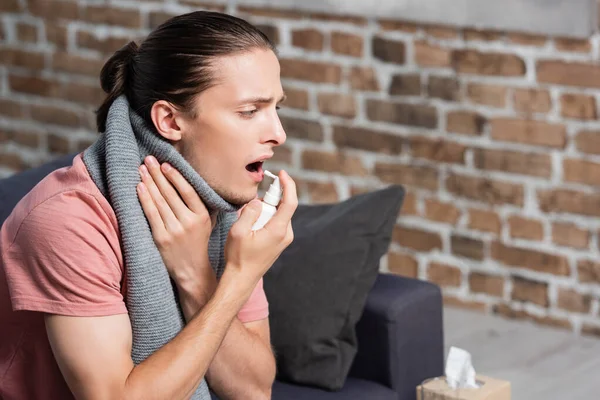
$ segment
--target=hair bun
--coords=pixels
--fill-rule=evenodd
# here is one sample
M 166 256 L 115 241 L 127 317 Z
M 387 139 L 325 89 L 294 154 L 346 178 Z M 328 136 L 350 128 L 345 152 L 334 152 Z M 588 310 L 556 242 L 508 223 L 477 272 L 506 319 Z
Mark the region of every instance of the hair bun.
M 126 87 L 131 64 L 138 50 L 138 45 L 133 41 L 131 41 L 115 52 L 107 61 L 101 70 L 100 79 L 101 86 L 104 91 L 109 94 L 115 94 L 117 96 L 124 92 Z

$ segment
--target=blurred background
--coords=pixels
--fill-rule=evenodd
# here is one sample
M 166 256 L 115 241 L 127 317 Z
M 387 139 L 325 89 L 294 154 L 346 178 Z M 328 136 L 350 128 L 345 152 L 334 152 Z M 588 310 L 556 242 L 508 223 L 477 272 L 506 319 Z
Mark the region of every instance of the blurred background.
M 444 0 L 365 3 L 360 1 L 332 2 L 257 1 L 203 2 L 191 1 L 27 0 L 0 0 L 0 177 L 5 177 L 67 153 L 84 149 L 96 139 L 94 111 L 104 97 L 97 77 L 105 59 L 131 39 L 140 39 L 170 16 L 198 9 L 226 11 L 258 25 L 279 47 L 283 82 L 288 99 L 280 113 L 289 141 L 278 150 L 270 169 L 286 168 L 298 182 L 302 203 L 336 202 L 392 183 L 403 185 L 408 190 L 389 253 L 382 262 L 383 271 L 433 281 L 443 288 L 445 304 L 559 329 L 574 335 L 600 336 L 600 124 L 597 104 L 600 92 L 600 35 L 596 34 L 597 6 L 596 1 L 454 1 Z

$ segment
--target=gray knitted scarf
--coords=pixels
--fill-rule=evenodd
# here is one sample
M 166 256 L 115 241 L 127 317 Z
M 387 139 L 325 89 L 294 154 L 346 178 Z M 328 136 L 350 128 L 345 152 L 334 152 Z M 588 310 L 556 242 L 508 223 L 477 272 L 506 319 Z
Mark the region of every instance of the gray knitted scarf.
M 175 290 L 152 236 L 150 228 L 138 198 L 136 187 L 141 180 L 138 169 L 147 155 L 154 155 L 159 162 L 168 162 L 181 173 L 196 190 L 210 212 L 218 212 L 217 222 L 209 240 L 209 257 L 211 265 L 220 279 L 224 268 L 224 245 L 229 229 L 237 217 L 238 207 L 227 202 L 210 187 L 172 145 L 148 126 L 140 116 L 131 109 L 125 95 L 116 98 L 109 111 L 105 131 L 96 142 L 83 152 L 83 160 L 94 182 L 115 211 L 120 231 L 127 283 L 127 290 L 125 299 L 132 327 L 132 360 L 137 365 L 176 336 L 185 323 Z M 207 385 L 204 378 L 192 398 L 211 400 Z

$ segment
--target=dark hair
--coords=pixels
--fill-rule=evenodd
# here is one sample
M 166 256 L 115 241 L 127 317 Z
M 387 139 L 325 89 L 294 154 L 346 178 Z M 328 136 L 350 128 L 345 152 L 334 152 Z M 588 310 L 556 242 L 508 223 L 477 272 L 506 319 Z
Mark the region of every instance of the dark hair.
M 151 124 L 150 111 L 155 101 L 166 100 L 185 112 L 190 112 L 194 97 L 215 84 L 214 73 L 210 64 L 216 57 L 229 55 L 259 48 L 269 49 L 276 52 L 275 46 L 259 29 L 242 19 L 222 13 L 205 11 L 196 11 L 171 18 L 149 34 L 139 47 L 132 41 L 114 53 L 102 68 L 100 80 L 102 88 L 108 95 L 97 111 L 97 127 L 99 132 L 104 132 L 109 109 L 115 99 L 125 93 L 132 108 L 138 112 L 147 123 Z

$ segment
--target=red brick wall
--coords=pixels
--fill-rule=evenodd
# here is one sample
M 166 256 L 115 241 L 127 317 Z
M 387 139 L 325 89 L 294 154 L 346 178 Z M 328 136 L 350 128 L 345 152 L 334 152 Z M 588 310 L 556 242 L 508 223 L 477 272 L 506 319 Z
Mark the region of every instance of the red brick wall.
M 98 72 L 107 56 L 131 38 L 140 38 L 168 16 L 201 7 L 232 12 L 253 21 L 280 45 L 283 82 L 290 100 L 281 113 L 289 138 L 272 168 L 286 167 L 298 181 L 302 202 L 334 201 L 391 183 L 403 184 L 409 192 L 395 230 L 390 254 L 383 260 L 382 270 L 434 281 L 442 286 L 447 303 L 600 336 L 599 298 L 600 294 L 600 125 L 597 101 L 600 93 L 599 36 L 578 40 L 437 26 L 419 26 L 404 22 L 296 13 L 184 1 L 166 4 L 154 1 L 129 2 L 122 6 L 85 5 L 72 0 L 2 0 L 0 10 L 0 173 L 5 176 L 61 154 L 84 148 L 95 139 L 93 110 L 104 96 L 98 86 Z

